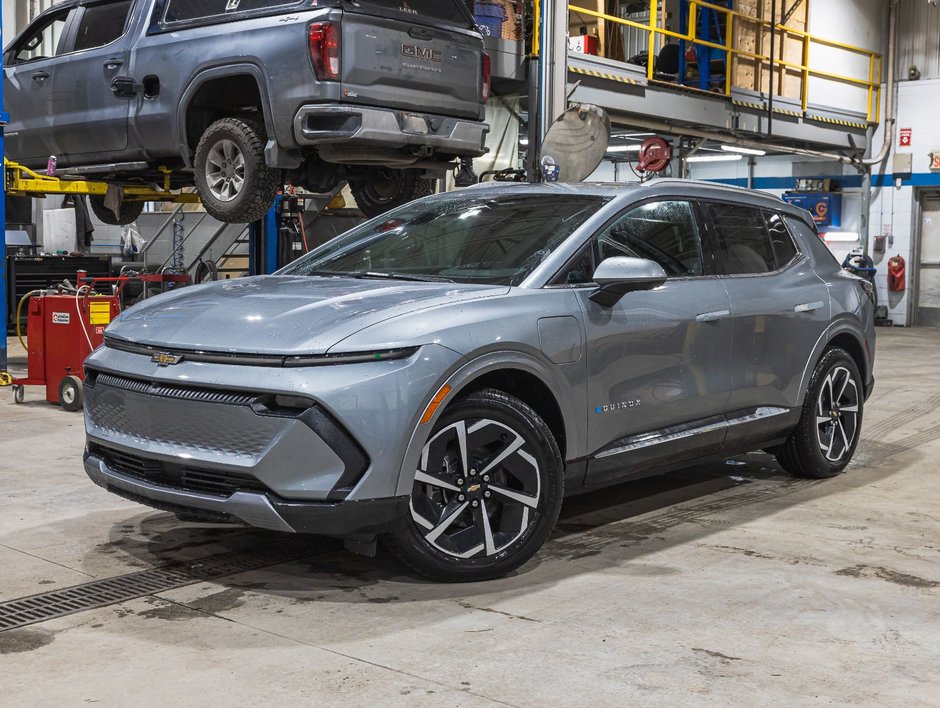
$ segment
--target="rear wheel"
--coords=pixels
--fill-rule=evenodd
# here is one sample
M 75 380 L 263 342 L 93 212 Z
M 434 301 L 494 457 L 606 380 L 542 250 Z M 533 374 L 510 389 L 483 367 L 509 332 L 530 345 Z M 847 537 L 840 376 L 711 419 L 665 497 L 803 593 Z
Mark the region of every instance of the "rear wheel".
M 79 411 L 82 407 L 82 400 L 83 388 L 82 381 L 76 376 L 70 375 L 63 378 L 59 387 L 59 397 L 60 403 L 63 409 L 70 412 Z
M 544 543 L 558 518 L 563 494 L 563 464 L 555 439 L 542 419 L 525 403 L 500 391 L 487 388 L 458 400 L 445 412 L 424 448 L 414 482 L 408 516 L 387 542 L 402 561 L 424 576 L 443 581 L 480 581 L 504 576 L 530 559 Z
M 359 209 L 366 217 L 372 218 L 419 198 L 433 194 L 435 189 L 435 181 L 423 179 L 417 170 L 403 170 L 381 169 L 373 172 L 368 179 L 350 181 L 350 188 Z
M 841 348 L 832 348 L 826 351 L 818 363 L 811 378 L 799 423 L 788 439 L 777 451 L 777 459 L 785 470 L 795 475 L 814 478 L 832 477 L 842 472 L 852 459 L 859 440 L 864 408 L 864 392 L 858 368 L 851 356 Z
M 229 117 L 214 121 L 204 132 L 197 147 L 195 157 L 195 183 L 205 210 L 214 218 L 225 223 L 249 223 L 262 219 L 272 205 L 280 185 L 280 172 L 266 165 L 264 153 L 266 138 L 264 127 L 259 123 L 239 118 Z
M 22 404 L 25 399 L 25 386 L 16 384 L 12 386 L 13 392 L 13 399 L 15 404 Z
M 88 200 L 93 213 L 103 223 L 107 225 L 128 225 L 136 221 L 140 216 L 144 208 L 144 202 L 138 201 L 123 200 L 120 202 L 117 215 L 112 209 L 105 205 L 105 196 L 89 195 Z

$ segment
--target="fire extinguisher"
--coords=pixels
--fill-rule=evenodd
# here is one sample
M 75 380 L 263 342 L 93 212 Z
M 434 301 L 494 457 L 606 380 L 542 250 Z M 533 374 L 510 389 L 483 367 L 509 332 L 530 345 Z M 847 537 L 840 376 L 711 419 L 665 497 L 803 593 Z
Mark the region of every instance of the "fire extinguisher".
M 889 291 L 897 292 L 904 291 L 906 287 L 906 266 L 904 258 L 900 255 L 888 259 L 887 270 L 888 287 Z

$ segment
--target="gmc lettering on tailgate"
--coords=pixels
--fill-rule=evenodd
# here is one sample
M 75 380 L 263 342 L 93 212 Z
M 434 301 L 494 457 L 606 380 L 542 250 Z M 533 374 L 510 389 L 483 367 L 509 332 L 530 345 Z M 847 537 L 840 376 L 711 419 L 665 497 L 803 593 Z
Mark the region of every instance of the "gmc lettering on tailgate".
M 441 63 L 443 59 L 441 51 L 410 44 L 402 44 L 401 50 L 401 54 L 406 57 Z

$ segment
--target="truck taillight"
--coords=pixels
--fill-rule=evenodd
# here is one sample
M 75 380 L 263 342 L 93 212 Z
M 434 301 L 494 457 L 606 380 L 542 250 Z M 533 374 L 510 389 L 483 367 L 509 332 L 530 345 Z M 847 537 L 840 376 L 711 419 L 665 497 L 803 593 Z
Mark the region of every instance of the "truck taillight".
M 335 23 L 327 22 L 311 24 L 308 31 L 309 49 L 315 73 L 318 80 L 323 81 L 336 81 L 340 79 L 341 65 L 339 26 Z
M 491 93 L 491 60 L 489 54 L 483 53 L 483 60 L 482 68 L 483 76 L 483 101 L 485 104 L 489 100 Z

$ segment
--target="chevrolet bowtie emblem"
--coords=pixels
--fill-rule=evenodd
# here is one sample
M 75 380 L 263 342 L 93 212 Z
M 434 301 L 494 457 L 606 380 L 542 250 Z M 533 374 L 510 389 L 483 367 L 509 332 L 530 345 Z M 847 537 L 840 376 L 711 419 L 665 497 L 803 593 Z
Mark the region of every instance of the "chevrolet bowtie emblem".
M 471 493 L 478 491 L 481 487 L 481 485 L 477 484 L 471 486 L 467 488 L 467 491 Z
M 152 356 L 151 361 L 162 367 L 178 364 L 183 358 L 181 355 L 177 355 L 161 352 Z

